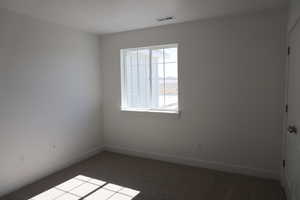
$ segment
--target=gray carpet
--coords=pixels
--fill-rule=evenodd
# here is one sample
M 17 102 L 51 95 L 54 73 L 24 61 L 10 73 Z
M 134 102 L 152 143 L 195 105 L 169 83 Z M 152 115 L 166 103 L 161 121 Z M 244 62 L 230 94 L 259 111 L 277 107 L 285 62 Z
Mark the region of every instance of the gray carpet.
M 285 199 L 281 188 L 279 182 L 275 181 L 240 175 L 227 173 L 206 169 L 179 165 L 153 160 L 134 157 L 108 152 L 104 152 L 43 179 L 33 184 L 27 186 L 11 194 L 0 199 L 5 200 L 25 200 L 59 184 L 80 174 L 83 175 L 140 191 L 141 192 L 132 199 L 136 200 L 281 200 Z

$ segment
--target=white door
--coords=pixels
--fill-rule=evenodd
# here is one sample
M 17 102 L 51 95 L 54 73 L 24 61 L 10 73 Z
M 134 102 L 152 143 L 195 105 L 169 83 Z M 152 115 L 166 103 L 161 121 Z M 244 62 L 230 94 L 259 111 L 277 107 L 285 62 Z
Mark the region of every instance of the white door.
M 289 39 L 290 53 L 288 63 L 289 67 L 288 90 L 288 104 L 287 125 L 286 152 L 286 168 L 287 182 L 289 190 L 290 198 L 289 200 L 300 200 L 300 133 L 299 135 L 300 129 L 300 25 L 299 22 L 289 34 Z

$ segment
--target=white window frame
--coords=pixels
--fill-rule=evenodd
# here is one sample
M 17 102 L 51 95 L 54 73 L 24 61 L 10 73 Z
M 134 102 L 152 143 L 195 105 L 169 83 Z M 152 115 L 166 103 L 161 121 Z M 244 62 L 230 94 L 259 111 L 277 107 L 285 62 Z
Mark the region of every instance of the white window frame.
M 121 111 L 142 112 L 162 113 L 179 114 L 180 114 L 180 89 L 179 84 L 180 86 L 179 59 L 179 46 L 176 42 L 171 44 L 166 44 L 150 46 L 138 47 L 132 48 L 128 48 L 120 49 L 120 58 L 121 78 Z M 127 81 L 123 79 L 127 78 L 126 73 L 126 71 L 124 65 L 124 57 L 123 55 L 125 51 L 132 49 L 141 49 L 145 48 L 147 49 L 151 49 L 150 54 L 149 63 L 150 69 L 150 73 L 151 75 L 152 65 L 152 50 L 157 49 L 170 48 L 172 47 L 176 47 L 177 49 L 177 84 L 178 88 L 177 99 L 177 110 L 172 109 L 168 109 L 148 108 L 136 108 L 125 106 L 123 105 L 127 105 L 127 89 L 126 85 Z M 151 84 L 152 79 L 150 77 L 150 87 L 152 87 L 152 82 Z M 150 92 L 152 93 L 152 88 L 150 88 Z

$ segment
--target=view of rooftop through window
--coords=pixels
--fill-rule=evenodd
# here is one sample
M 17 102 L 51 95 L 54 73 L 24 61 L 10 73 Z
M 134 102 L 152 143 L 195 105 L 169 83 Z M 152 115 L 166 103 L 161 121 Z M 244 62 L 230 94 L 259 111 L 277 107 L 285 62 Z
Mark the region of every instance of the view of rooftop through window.
M 145 109 L 178 111 L 178 73 L 177 50 L 177 44 L 170 45 L 165 45 L 161 46 L 126 49 L 121 50 L 122 92 L 122 109 Z
M 100 180 L 81 175 L 79 175 L 71 179 L 40 194 L 29 199 L 30 200 L 131 200 L 140 193 L 139 191 L 129 188 L 114 184 L 110 183 Z

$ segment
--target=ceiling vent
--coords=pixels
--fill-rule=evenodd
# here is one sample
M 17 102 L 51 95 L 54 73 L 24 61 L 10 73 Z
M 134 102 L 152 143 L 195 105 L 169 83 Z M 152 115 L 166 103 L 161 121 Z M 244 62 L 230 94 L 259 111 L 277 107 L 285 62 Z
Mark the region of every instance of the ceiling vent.
M 157 21 L 159 22 L 161 22 L 173 20 L 176 18 L 173 16 L 167 16 L 169 17 L 158 18 Z

